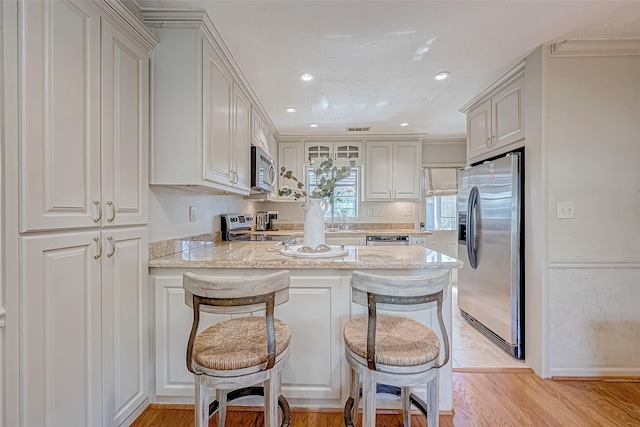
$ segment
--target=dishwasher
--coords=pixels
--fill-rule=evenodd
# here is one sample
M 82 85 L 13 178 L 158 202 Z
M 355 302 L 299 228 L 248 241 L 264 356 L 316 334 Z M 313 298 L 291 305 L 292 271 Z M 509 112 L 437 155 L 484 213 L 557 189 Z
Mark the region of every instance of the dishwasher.
M 410 246 L 410 239 L 408 235 L 385 235 L 383 236 L 366 236 L 366 246 Z

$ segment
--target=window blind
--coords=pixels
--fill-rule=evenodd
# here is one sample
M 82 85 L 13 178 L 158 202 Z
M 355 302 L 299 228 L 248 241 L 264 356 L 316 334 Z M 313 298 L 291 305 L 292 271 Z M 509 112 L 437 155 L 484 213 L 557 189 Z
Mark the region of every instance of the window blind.
M 438 196 L 457 195 L 458 179 L 458 168 L 424 168 L 425 187 L 424 185 L 426 197 Z

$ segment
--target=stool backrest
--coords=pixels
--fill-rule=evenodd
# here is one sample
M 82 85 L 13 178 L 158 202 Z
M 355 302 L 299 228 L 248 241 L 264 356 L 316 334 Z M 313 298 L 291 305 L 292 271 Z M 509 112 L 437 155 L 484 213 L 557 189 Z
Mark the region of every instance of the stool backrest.
M 204 298 L 213 300 L 209 303 L 200 305 L 200 311 L 218 314 L 231 314 L 248 313 L 265 309 L 264 302 L 252 303 L 245 299 L 276 292 L 274 305 L 279 305 L 288 301 L 289 297 L 290 276 L 289 271 L 283 270 L 275 273 L 261 276 L 231 277 L 205 276 L 188 273 L 183 274 L 183 287 L 185 291 L 185 302 L 188 306 L 193 307 L 193 295 Z M 230 305 L 222 300 L 232 300 L 235 299 L 244 299 L 248 302 L 242 305 Z
M 434 364 L 436 368 L 446 365 L 450 356 L 450 346 L 442 312 L 444 303 L 445 293 L 450 283 L 450 270 L 434 270 L 430 274 L 422 276 L 387 276 L 375 275 L 358 271 L 354 271 L 351 278 L 352 296 L 352 302 L 368 307 L 367 340 L 367 360 L 369 369 L 376 370 L 375 357 L 375 345 L 377 314 L 377 309 L 393 311 L 414 311 L 427 309 L 436 306 L 441 338 L 445 349 L 443 362 Z

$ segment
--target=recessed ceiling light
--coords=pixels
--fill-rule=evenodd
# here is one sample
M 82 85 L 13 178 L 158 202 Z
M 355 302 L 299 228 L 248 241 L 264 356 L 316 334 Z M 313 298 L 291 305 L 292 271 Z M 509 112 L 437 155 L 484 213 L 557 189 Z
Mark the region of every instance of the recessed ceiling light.
M 292 113 L 296 112 L 296 109 L 292 107 L 288 107 L 284 110 L 287 112 Z
M 435 74 L 433 77 L 434 80 L 439 81 L 443 80 L 449 77 L 450 75 L 450 73 L 446 71 L 442 71 Z
M 400 126 L 404 126 L 402 127 L 407 126 L 410 124 L 408 122 L 404 122 L 400 124 Z
M 314 80 L 315 76 L 313 74 L 309 73 L 303 73 L 299 75 L 300 80 L 307 82 Z
M 316 123 L 312 123 L 308 125 L 311 127 L 318 127 L 318 124 Z

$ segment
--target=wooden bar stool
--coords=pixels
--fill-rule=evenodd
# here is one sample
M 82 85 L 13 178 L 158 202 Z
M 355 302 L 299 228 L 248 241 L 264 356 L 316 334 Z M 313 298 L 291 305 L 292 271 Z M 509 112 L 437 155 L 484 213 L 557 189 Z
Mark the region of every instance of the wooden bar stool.
M 445 292 L 450 282 L 450 270 L 436 270 L 428 276 L 404 277 L 381 276 L 356 271 L 351 275 L 352 302 L 368 307 L 368 315 L 354 317 L 344 329 L 345 352 L 351 371 L 350 396 L 345 404 L 344 417 L 345 425 L 353 426 L 357 420 L 360 391 L 360 379 L 362 377 L 363 427 L 374 427 L 376 422 L 376 392 L 392 393 L 401 397 L 404 425 L 410 427 L 411 402 L 427 417 L 428 427 L 439 426 L 438 369 L 448 363 L 450 351 L 442 310 Z M 439 364 L 441 343 L 435 332 L 425 325 L 404 317 L 378 314 L 378 310 L 401 311 L 414 311 L 428 309 L 437 306 L 437 316 L 444 347 L 444 360 Z M 411 387 L 427 384 L 427 403 L 411 392 Z
M 193 322 L 187 348 L 186 363 L 195 380 L 195 409 L 196 427 L 207 427 L 210 416 L 218 410 L 218 426 L 224 426 L 226 415 L 227 402 L 248 395 L 265 395 L 265 427 L 288 426 L 290 415 L 288 403 L 280 393 L 281 372 L 289 356 L 290 330 L 284 322 L 274 318 L 274 307 L 289 300 L 289 271 L 281 271 L 270 275 L 235 278 L 200 276 L 186 272 L 183 277 L 183 287 L 185 291 L 185 302 L 193 308 Z M 216 324 L 197 334 L 201 311 L 220 314 L 234 314 L 249 313 L 266 309 L 265 316 L 233 318 Z M 216 388 L 218 400 L 209 403 L 209 387 Z M 283 410 L 283 423 L 279 423 L 278 406 Z M 255 387 L 261 383 L 264 387 Z

